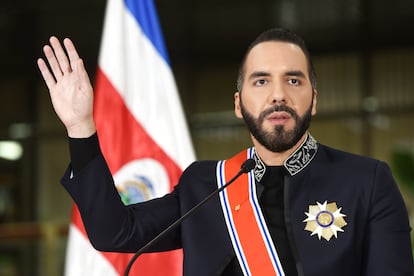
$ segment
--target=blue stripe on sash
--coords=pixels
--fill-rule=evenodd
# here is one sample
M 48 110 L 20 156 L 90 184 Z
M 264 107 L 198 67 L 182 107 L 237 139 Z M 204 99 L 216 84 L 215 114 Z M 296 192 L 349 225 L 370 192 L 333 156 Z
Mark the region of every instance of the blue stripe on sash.
M 263 237 L 269 254 L 274 267 L 276 268 L 278 275 L 283 276 L 285 275 L 272 240 L 259 205 L 256 192 L 256 185 L 253 171 L 248 173 L 249 181 L 249 193 L 250 201 L 253 205 L 253 208 L 259 228 Z M 224 207 L 226 215 L 225 217 L 228 227 L 230 227 L 231 237 L 233 244 L 236 248 L 239 261 L 241 265 L 244 275 L 252 275 L 248 266 L 247 261 L 238 238 L 233 221 L 226 191 L 225 190 L 220 193 L 220 199 Z M 218 162 L 218 184 L 221 188 L 226 182 L 224 171 L 225 160 L 223 160 Z M 248 158 L 252 158 L 255 150 L 254 148 L 248 148 Z
M 244 273 L 244 275 L 251 275 L 247 264 L 245 260 L 245 257 L 242 251 L 241 246 L 237 238 L 237 234 L 235 232 L 235 227 L 232 220 L 231 219 L 230 211 L 230 207 L 228 203 L 227 195 L 225 191 L 222 191 L 221 194 L 226 212 L 226 219 L 228 222 L 230 226 L 231 230 L 232 240 L 234 240 L 234 244 L 236 245 L 237 252 L 239 256 L 242 256 L 242 260 L 241 267 Z M 225 183 L 224 170 L 224 162 L 226 161 L 219 161 L 219 174 L 220 180 L 219 184 L 221 188 Z

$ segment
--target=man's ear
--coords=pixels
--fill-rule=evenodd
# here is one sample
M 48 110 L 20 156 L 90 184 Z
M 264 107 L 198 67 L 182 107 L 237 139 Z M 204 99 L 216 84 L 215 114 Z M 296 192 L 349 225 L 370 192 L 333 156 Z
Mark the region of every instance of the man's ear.
M 237 91 L 237 92 L 234 93 L 234 106 L 235 114 L 237 118 L 242 118 L 242 114 L 241 110 L 240 101 L 241 93 Z
M 311 111 L 312 116 L 315 115 L 316 115 L 317 111 L 317 90 L 315 89 L 313 89 L 313 100 L 312 113 Z

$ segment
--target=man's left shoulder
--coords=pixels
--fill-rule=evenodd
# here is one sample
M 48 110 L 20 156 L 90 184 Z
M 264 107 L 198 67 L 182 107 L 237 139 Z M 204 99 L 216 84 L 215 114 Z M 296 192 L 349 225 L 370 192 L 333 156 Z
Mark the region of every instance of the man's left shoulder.
M 317 163 L 321 163 L 327 166 L 336 166 L 343 167 L 349 169 L 353 169 L 357 171 L 366 170 L 375 170 L 379 167 L 388 169 L 388 165 L 383 161 L 370 157 L 354 153 L 349 152 L 331 147 L 319 143 L 318 152 L 316 156 Z

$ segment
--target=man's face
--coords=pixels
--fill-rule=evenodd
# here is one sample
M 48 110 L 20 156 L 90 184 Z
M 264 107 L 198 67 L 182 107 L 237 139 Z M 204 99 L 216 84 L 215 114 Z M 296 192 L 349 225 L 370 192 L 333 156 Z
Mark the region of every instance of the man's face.
M 257 44 L 248 55 L 244 67 L 244 81 L 241 93 L 235 92 L 235 108 L 236 116 L 244 119 L 254 139 L 270 151 L 277 152 L 283 152 L 295 146 L 304 135 L 310 124 L 311 116 L 316 114 L 316 91 L 313 93 L 309 77 L 307 60 L 301 49 L 296 45 L 290 43 L 270 41 Z

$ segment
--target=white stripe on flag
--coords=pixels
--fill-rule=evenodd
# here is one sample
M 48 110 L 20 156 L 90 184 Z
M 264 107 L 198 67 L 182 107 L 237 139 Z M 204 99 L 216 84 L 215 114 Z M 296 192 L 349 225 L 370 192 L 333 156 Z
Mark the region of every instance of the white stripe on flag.
M 79 231 L 77 227 L 71 224 L 69 230 L 69 240 L 66 251 L 66 256 L 65 275 L 82 276 L 100 275 L 111 276 L 118 276 L 118 273 L 114 269 L 111 263 L 101 254 L 92 247 L 88 239 Z
M 119 0 L 109 0 L 108 5 L 109 12 L 105 24 L 105 29 L 102 40 L 99 61 L 100 67 L 123 98 L 125 103 L 137 121 L 140 122 L 155 142 L 183 169 L 195 159 L 193 149 L 179 97 L 171 69 L 164 59 L 160 56 L 151 42 L 145 35 L 130 12 L 126 8 L 124 2 Z M 172 124 L 179 131 L 171 131 Z M 124 58 L 127 52 L 129 58 Z

